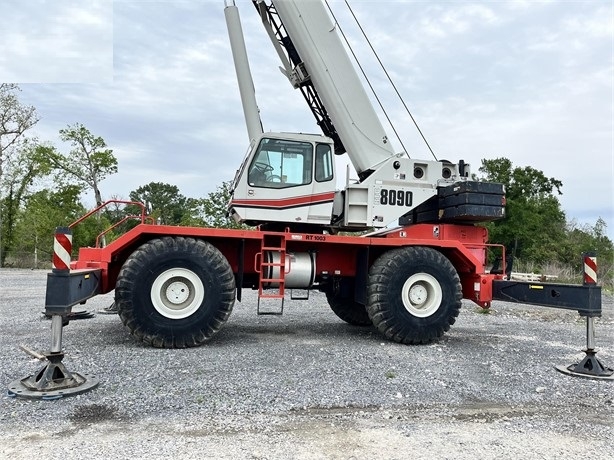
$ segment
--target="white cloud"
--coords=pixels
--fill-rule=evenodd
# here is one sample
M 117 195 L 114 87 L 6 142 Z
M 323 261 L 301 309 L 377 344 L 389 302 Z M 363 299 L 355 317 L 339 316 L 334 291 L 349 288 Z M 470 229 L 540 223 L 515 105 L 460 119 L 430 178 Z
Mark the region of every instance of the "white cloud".
M 502 19 L 490 8 L 483 4 L 470 3 L 457 5 L 452 7 L 448 7 L 443 10 L 440 19 L 443 28 L 447 31 L 454 34 L 465 33 L 472 30 L 475 27 L 497 25 Z
M 501 2 L 505 8 L 512 10 L 524 10 L 535 9 L 545 7 L 554 2 L 556 0 L 506 0 L 508 1 Z
M 565 18 L 562 24 L 564 32 L 574 34 L 580 37 L 584 37 L 590 39 L 611 39 L 613 32 L 613 22 L 612 7 L 601 6 L 593 10 L 582 16 L 572 16 Z
M 2 9 L 2 28 L 0 28 L 0 81 L 45 83 L 58 82 L 91 82 L 110 81 L 112 77 L 112 9 L 113 5 L 111 0 L 93 0 L 84 3 L 76 0 L 56 0 L 52 2 L 41 0 L 20 1 L 16 0 L 5 0 Z

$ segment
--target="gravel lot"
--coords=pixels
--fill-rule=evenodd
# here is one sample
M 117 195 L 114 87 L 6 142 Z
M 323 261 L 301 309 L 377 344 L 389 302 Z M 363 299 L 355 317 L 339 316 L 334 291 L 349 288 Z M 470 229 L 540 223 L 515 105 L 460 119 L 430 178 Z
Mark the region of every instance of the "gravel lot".
M 42 364 L 19 349 L 20 343 L 41 351 L 50 347 L 50 321 L 43 319 L 46 271 L 0 270 L 0 348 L 3 395 L 0 399 L 0 458 L 29 459 L 38 456 L 51 459 L 112 458 L 269 458 L 273 459 L 542 458 L 614 458 L 614 382 L 569 377 L 554 370 L 555 365 L 579 362 L 585 342 L 585 323 L 575 312 L 495 303 L 491 314 L 482 314 L 472 303 L 466 303 L 456 324 L 440 342 L 425 346 L 406 346 L 384 341 L 374 328 L 355 328 L 340 321 L 329 309 L 324 296 L 316 293 L 309 301 L 287 301 L 283 317 L 256 316 L 256 294 L 248 290 L 219 334 L 202 348 L 181 350 L 155 350 L 133 340 L 116 315 L 97 315 L 92 319 L 72 321 L 64 330 L 65 365 L 72 371 L 95 374 L 101 379 L 100 387 L 86 394 L 54 401 L 34 401 L 7 397 L 8 384 L 36 372 Z M 596 321 L 598 355 L 605 364 L 614 367 L 614 298 L 604 296 L 604 317 Z M 93 299 L 83 308 L 96 311 L 112 303 L 111 294 Z

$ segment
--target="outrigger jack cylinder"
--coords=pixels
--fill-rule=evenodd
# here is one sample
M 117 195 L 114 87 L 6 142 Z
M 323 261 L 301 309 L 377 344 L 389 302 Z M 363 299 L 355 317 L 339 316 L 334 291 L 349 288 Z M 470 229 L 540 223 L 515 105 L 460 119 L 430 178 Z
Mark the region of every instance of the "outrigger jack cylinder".
M 595 341 L 594 316 L 586 314 L 586 330 L 587 346 L 585 351 L 585 356 L 579 363 L 566 366 L 562 365 L 556 366 L 556 369 L 563 373 L 573 376 L 604 380 L 614 380 L 614 370 L 602 364 L 596 356 Z M 584 286 L 596 285 L 597 279 L 597 266 L 595 253 L 583 253 L 584 279 Z
M 62 339 L 63 325 L 68 324 L 67 315 L 71 312 L 72 306 L 87 298 L 91 297 L 99 288 L 99 270 L 70 271 L 70 258 L 72 243 L 72 236 L 69 228 L 60 227 L 56 229 L 54 247 L 53 270 L 48 276 L 48 284 L 45 313 L 51 317 L 51 349 L 45 356 L 48 362 L 38 373 L 13 382 L 9 385 L 8 392 L 9 396 L 33 399 L 56 399 L 86 392 L 98 386 L 99 381 L 95 376 L 87 374 L 80 374 L 68 371 L 62 361 L 64 354 L 62 350 Z
M 578 364 L 566 366 L 560 365 L 555 367 L 559 371 L 569 375 L 597 379 L 614 380 L 614 370 L 603 365 L 596 356 L 596 351 L 594 347 L 594 317 L 587 317 L 587 347 L 585 351 L 585 356 Z

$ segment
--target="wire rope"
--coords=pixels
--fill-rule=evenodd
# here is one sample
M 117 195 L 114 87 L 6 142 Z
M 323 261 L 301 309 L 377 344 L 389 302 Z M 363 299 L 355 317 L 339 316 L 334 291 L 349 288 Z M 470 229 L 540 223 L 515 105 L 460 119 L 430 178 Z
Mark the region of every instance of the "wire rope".
M 361 72 L 385 116 L 404 152 L 409 158 L 409 154 L 402 141 L 395 127 L 387 113 L 379 97 L 371 83 L 367 75 L 359 61 L 350 44 L 338 21 L 329 4 L 328 5 L 328 0 L 324 0 L 327 6 L 329 11 L 335 22 L 335 24 L 342 36 Z
M 348 0 L 345 0 L 346 5 L 367 42 L 385 74 L 396 93 L 398 97 L 411 119 L 426 145 L 437 162 L 437 158 L 430 145 L 401 95 L 396 86 L 374 48 L 350 5 Z M 393 127 L 396 135 L 397 134 Z

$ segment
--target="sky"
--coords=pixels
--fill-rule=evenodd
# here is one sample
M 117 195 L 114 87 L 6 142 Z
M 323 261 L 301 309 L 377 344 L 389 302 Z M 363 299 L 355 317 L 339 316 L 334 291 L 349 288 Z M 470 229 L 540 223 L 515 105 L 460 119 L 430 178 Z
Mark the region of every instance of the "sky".
M 614 235 L 613 85 L 613 2 L 604 1 L 527 1 L 369 1 L 351 0 L 350 5 L 403 98 L 439 159 L 469 162 L 476 173 L 483 159 L 508 157 L 516 167 L 532 166 L 563 182 L 561 203 L 569 221 L 593 225 L 600 216 L 606 221 L 610 238 Z M 202 198 L 233 177 L 245 153 L 248 142 L 224 18 L 222 0 L 5 0 L 0 4 L 0 81 L 19 83 L 21 103 L 35 106 L 41 119 L 30 134 L 68 153 L 70 147 L 60 141 L 58 131 L 70 124 L 82 123 L 95 135 L 102 136 L 118 160 L 119 172 L 100 183 L 104 198 L 127 198 L 130 192 L 153 181 L 177 185 L 184 196 Z M 238 0 L 261 116 L 265 131 L 320 132 L 305 102 L 278 69 L 280 62 L 250 1 Z M 331 0 L 330 4 L 412 158 L 432 159 L 432 157 L 362 37 L 343 0 Z M 384 125 L 398 152 L 402 145 L 393 139 L 392 129 Z

